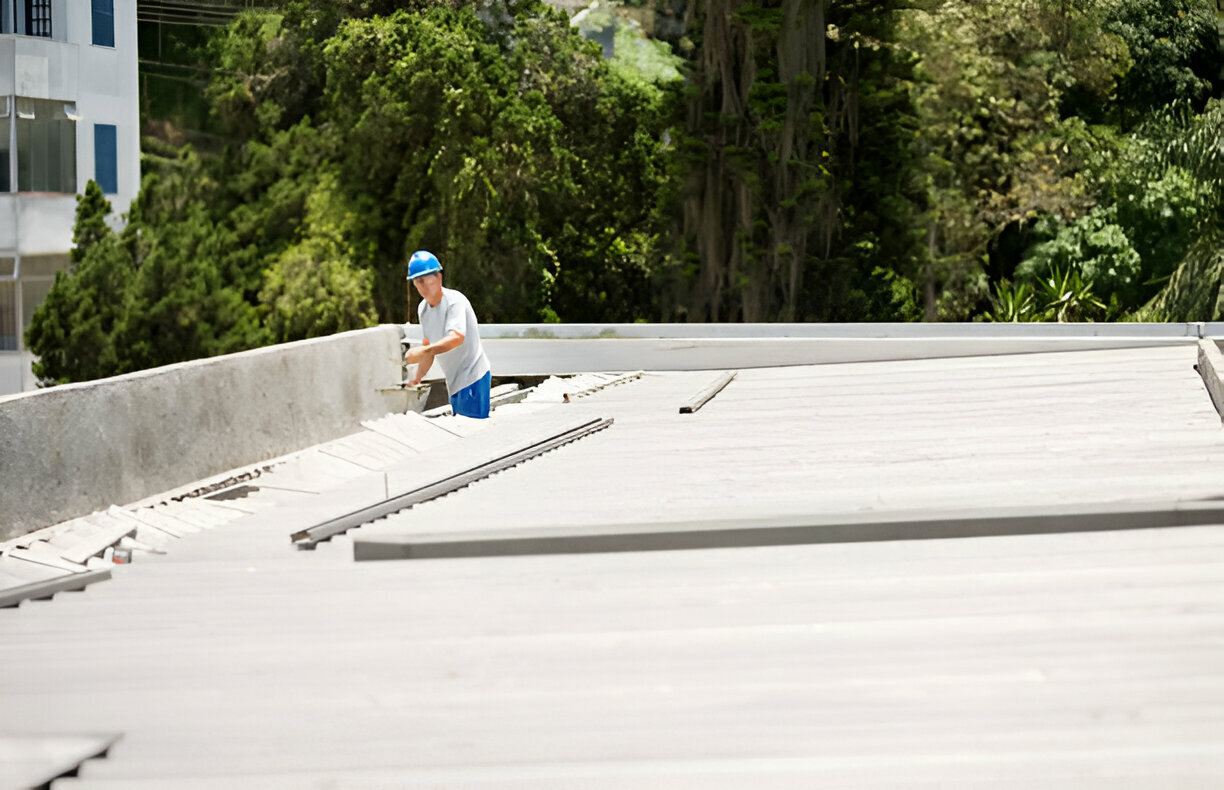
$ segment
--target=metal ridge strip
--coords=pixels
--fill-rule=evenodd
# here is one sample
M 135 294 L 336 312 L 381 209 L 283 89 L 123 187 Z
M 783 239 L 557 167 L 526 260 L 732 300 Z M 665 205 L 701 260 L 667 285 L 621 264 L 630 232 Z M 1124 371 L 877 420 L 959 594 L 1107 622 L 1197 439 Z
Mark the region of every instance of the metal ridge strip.
M 654 551 L 1005 536 L 1212 525 L 1224 525 L 1224 503 L 1184 503 L 1084 505 L 1075 510 L 1051 508 L 1009 508 L 977 513 L 916 511 L 892 514 L 872 513 L 700 520 L 685 522 L 487 530 L 463 534 L 413 534 L 354 540 L 354 560 L 470 558 L 477 557 Z
M 292 533 L 291 540 L 301 548 L 313 548 L 317 543 L 353 528 L 412 506 L 447 494 L 481 479 L 607 427 L 615 421 L 611 418 L 594 418 L 588 422 L 560 433 L 532 443 L 506 454 L 416 488 L 311 527 Z
M 738 371 L 724 371 L 715 378 L 695 395 L 679 407 L 679 414 L 690 414 L 695 412 L 727 386 L 735 377 Z
M 60 592 L 80 590 L 93 583 L 110 579 L 112 570 L 103 569 L 72 573 L 46 580 L 0 590 L 0 608 L 13 607 L 25 600 L 46 598 Z
M 1198 351 L 1196 368 L 1203 380 L 1212 402 L 1224 421 L 1224 378 L 1224 355 L 1215 341 L 1208 339 L 1199 339 L 1198 344 Z

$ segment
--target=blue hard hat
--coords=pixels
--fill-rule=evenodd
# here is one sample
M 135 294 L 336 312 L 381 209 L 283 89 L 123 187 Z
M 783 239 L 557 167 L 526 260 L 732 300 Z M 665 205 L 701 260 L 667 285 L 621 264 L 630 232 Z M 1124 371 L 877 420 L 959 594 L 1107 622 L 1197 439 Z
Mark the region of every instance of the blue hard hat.
M 436 256 L 429 252 L 424 250 L 418 250 L 410 257 L 407 280 L 413 280 L 419 277 L 429 274 L 442 271 L 442 267 Z

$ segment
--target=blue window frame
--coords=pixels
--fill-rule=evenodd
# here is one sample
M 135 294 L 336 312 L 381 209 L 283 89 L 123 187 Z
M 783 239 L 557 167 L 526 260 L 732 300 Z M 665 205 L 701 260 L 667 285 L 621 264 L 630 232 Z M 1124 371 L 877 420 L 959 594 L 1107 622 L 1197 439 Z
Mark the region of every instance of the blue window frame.
M 117 141 L 117 129 L 115 125 L 95 124 L 94 129 L 95 179 L 105 194 L 116 194 L 118 190 Z
M 114 47 L 114 21 L 113 0 L 92 0 L 92 43 L 99 46 Z

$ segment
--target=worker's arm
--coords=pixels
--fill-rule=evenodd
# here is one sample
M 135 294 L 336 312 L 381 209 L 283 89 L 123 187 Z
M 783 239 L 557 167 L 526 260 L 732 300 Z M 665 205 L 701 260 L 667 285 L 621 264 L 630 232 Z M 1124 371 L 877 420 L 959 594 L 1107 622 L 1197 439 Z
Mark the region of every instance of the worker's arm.
M 422 345 L 410 348 L 405 355 L 405 363 L 418 365 L 417 374 L 409 383 L 414 386 L 422 380 L 429 370 L 436 355 L 452 350 L 464 342 L 464 335 L 452 329 L 443 339 L 436 343 L 431 343 L 426 339 Z
M 408 386 L 417 386 L 428 372 L 432 364 L 433 360 L 433 356 L 426 356 L 423 360 L 417 364 L 415 377 L 408 382 Z

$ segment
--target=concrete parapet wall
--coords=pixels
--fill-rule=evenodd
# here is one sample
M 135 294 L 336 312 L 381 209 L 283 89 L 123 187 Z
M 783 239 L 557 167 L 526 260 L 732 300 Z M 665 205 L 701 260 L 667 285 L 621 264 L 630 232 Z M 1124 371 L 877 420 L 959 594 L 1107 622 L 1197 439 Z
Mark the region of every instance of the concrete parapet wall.
M 361 430 L 361 421 L 406 409 L 410 394 L 395 389 L 401 380 L 400 326 L 383 326 L 158 368 L 127 375 L 0 398 L 0 540 L 116 504 L 124 504 Z

